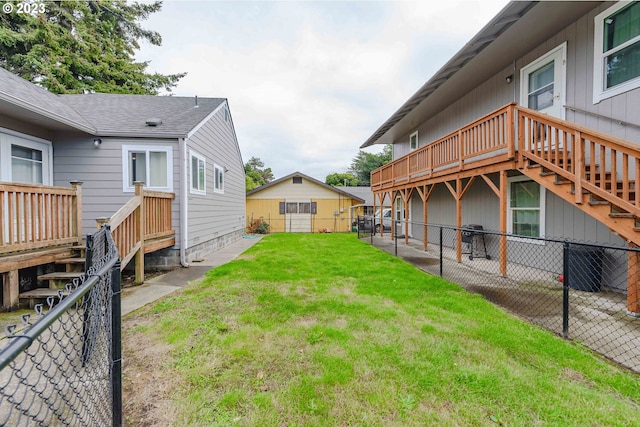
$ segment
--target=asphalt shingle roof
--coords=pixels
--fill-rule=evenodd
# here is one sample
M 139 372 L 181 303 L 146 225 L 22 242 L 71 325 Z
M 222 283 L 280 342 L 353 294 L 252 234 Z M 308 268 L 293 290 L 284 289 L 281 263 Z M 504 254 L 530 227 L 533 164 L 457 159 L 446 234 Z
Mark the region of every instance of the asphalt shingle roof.
M 0 99 L 39 114 L 85 130 L 91 130 L 93 127 L 86 119 L 70 106 L 64 102 L 60 96 L 52 93 L 43 88 L 24 79 L 0 67 Z
M 96 93 L 72 95 L 57 95 L 0 67 L 0 100 L 17 107 L 95 135 L 104 136 L 162 137 L 175 138 L 184 137 L 224 102 L 226 98 L 197 98 L 197 109 L 195 97 L 154 96 L 149 95 L 107 94 Z M 145 123 L 150 119 L 161 119 L 162 124 L 155 126 L 149 126 Z
M 195 97 L 184 97 L 140 95 L 106 94 L 93 93 L 77 95 L 61 95 L 63 101 L 81 113 L 96 129 L 98 135 L 111 136 L 128 135 L 145 136 L 184 137 L 218 107 L 224 102 L 225 98 L 197 98 L 197 107 Z M 158 126 L 146 126 L 146 120 L 158 117 L 163 122 Z

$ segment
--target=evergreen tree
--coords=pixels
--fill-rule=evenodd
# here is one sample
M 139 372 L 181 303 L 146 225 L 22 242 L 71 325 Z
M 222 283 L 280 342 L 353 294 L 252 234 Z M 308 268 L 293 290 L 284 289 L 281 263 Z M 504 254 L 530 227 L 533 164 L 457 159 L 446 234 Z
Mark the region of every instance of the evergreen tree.
M 160 90 L 171 90 L 186 73 L 165 75 L 147 72 L 148 62 L 134 62 L 134 51 L 140 48 L 139 39 L 160 47 L 162 39 L 159 33 L 142 28 L 138 22 L 161 9 L 161 1 L 143 4 L 121 0 L 91 0 L 78 1 L 31 2 L 40 6 L 32 13 L 0 13 L 0 66 L 55 93 L 80 93 L 84 92 L 150 94 L 158 94 Z
M 392 145 L 386 145 L 381 153 L 376 154 L 367 152 L 360 150 L 356 156 L 352 161 L 352 163 L 348 171 L 358 180 L 359 185 L 366 186 L 370 186 L 370 175 L 372 171 L 388 163 L 392 160 Z

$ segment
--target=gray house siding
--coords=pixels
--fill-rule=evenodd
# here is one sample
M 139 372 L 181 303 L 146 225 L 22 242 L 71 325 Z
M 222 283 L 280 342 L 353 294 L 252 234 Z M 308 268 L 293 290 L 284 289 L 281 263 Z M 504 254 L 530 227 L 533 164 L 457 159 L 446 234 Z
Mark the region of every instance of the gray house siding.
M 190 190 L 191 186 L 190 181 L 186 183 L 188 198 L 188 236 L 187 253 L 190 261 L 243 237 L 245 224 L 245 181 L 244 168 L 231 118 L 226 110 L 226 103 L 222 108 L 218 109 L 212 117 L 192 135 L 187 139 L 187 177 L 191 180 L 191 150 L 206 159 L 206 194 L 193 194 Z M 214 164 L 224 169 L 224 193 L 219 193 L 214 190 Z
M 172 204 L 172 215 L 173 227 L 176 232 L 176 248 L 179 247 L 180 224 L 179 219 L 180 184 L 179 153 L 177 140 L 101 138 L 102 142 L 97 149 L 93 143 L 93 136 L 67 133 L 57 135 L 54 141 L 54 161 L 53 169 L 54 185 L 67 186 L 71 180 L 82 181 L 83 215 L 83 234 L 94 233 L 96 228 L 96 218 L 112 216 L 133 196 L 133 192 L 123 192 L 123 163 L 122 146 L 128 145 L 171 146 L 173 153 L 172 163 L 173 167 L 173 191 L 176 197 Z
M 520 69 L 566 41 L 566 120 L 640 144 L 640 127 L 621 124 L 620 120 L 640 125 L 640 119 L 636 112 L 640 110 L 640 90 L 636 89 L 593 104 L 593 63 L 594 17 L 615 3 L 605 3 L 583 16 L 524 55 L 513 59 L 512 65 L 501 69 L 492 77 L 450 105 L 443 105 L 440 113 L 396 140 L 393 149 L 394 159 L 409 153 L 409 135 L 418 130 L 419 148 L 443 136 L 512 101 L 520 102 Z M 624 242 L 600 223 L 551 193 L 546 191 L 546 235 L 585 241 L 620 244 Z M 498 216 L 497 199 L 484 182 L 477 180 L 463 200 L 463 224 L 481 224 L 487 229 L 498 230 Z M 455 218 L 455 203 L 445 186 L 439 185 L 430 199 L 429 208 L 429 223 L 452 224 Z M 507 84 L 504 78 L 513 74 L 513 83 Z M 422 218 L 421 210 L 413 212 Z M 422 237 L 414 229 L 414 237 Z M 586 114 L 578 110 L 591 112 Z

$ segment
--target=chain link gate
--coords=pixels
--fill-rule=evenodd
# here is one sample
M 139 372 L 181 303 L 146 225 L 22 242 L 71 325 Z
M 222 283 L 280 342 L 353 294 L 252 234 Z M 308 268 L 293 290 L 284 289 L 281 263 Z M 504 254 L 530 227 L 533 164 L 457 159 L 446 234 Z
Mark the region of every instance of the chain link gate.
M 50 426 L 54 425 L 97 426 L 122 426 L 121 358 L 120 263 L 117 250 L 108 226 L 103 226 L 97 233 L 87 237 L 87 247 L 85 273 L 61 289 L 56 297 L 48 297 L 46 304 L 35 305 L 35 315 L 22 314 L 22 325 L 9 325 L 4 328 L 8 343 L 0 352 L 0 425 L 21 426 Z

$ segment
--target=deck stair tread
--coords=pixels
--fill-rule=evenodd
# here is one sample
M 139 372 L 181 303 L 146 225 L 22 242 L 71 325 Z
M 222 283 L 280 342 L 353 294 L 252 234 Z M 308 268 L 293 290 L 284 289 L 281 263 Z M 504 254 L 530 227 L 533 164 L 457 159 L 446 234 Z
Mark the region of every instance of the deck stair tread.
M 84 258 L 64 258 L 66 259 L 62 259 L 56 260 L 56 264 L 81 264 L 85 263 L 86 259 Z
M 76 278 L 82 276 L 83 272 L 51 272 L 53 273 L 48 273 L 38 276 L 39 281 L 40 280 L 48 280 L 53 279 L 55 280 L 60 279 L 71 279 Z

